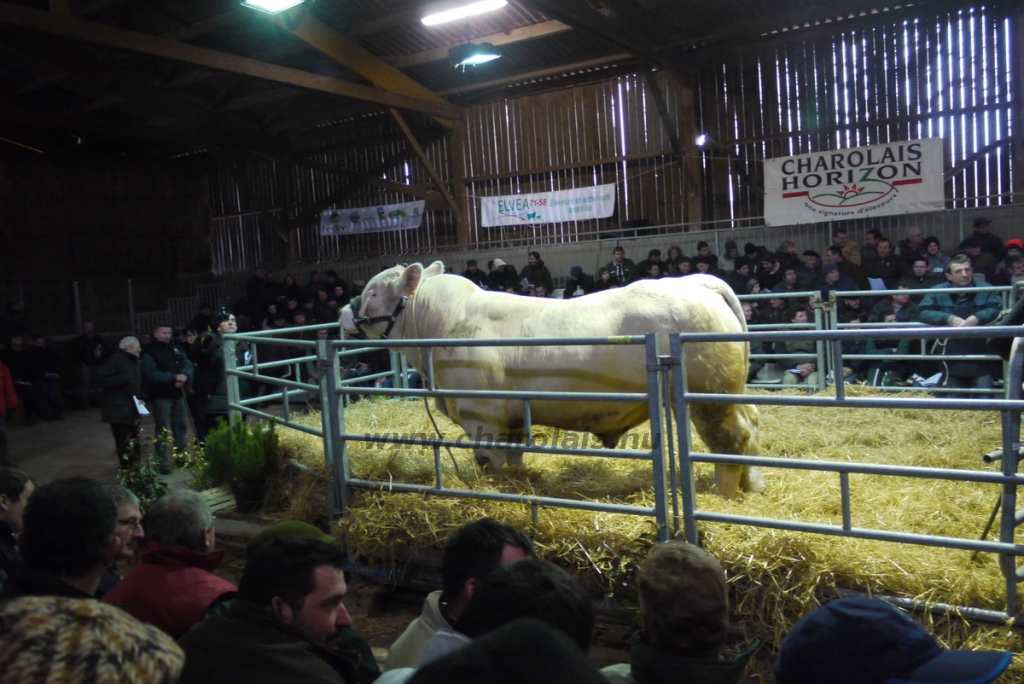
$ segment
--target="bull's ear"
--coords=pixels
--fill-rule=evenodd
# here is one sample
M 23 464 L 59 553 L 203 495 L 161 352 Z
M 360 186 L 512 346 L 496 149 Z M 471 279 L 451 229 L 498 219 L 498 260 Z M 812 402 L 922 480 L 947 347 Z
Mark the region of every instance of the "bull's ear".
M 419 263 L 415 263 L 408 266 L 401 275 L 397 282 L 397 286 L 402 295 L 407 296 L 411 296 L 415 291 L 424 275 L 424 271 L 423 266 Z
M 443 262 L 439 260 L 437 260 L 424 270 L 423 278 L 428 278 L 443 274 L 445 272 L 445 268 Z

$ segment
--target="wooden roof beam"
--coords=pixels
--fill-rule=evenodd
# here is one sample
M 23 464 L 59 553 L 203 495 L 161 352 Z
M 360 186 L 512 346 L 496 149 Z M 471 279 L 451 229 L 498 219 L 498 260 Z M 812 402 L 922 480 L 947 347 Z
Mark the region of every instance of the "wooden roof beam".
M 256 60 L 179 43 L 161 38 L 115 28 L 109 26 L 25 8 L 5 2 L 0 2 L 0 23 L 16 26 L 76 40 L 198 65 L 214 69 L 374 103 L 379 105 L 421 112 L 434 116 L 456 119 L 462 116 L 461 110 L 455 106 L 351 83 L 298 70 L 265 63 Z
M 306 14 L 299 25 L 292 30 L 285 17 L 278 15 L 272 17 L 275 23 L 323 54 L 389 92 L 450 106 L 444 99 L 397 69 L 351 41 L 311 15 Z M 450 118 L 434 116 L 435 120 L 446 128 L 451 128 L 455 125 Z
M 493 34 L 468 41 L 475 44 L 488 43 L 498 46 L 514 43 L 557 34 L 573 28 L 559 21 L 550 21 L 513 30 L 507 33 Z M 450 47 L 446 46 L 399 57 L 387 58 L 387 62 L 392 66 L 398 69 L 404 69 L 429 63 L 447 60 Z

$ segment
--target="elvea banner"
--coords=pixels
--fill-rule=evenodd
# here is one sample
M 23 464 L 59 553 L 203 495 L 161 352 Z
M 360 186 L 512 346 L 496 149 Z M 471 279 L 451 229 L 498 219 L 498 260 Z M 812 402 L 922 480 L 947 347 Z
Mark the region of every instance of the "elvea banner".
M 523 194 L 481 198 L 481 217 L 483 227 L 489 227 L 571 221 L 610 217 L 614 211 L 616 194 L 614 183 L 583 188 L 545 193 Z
M 362 233 L 420 228 L 425 207 L 425 199 L 413 202 L 372 207 L 322 210 L 320 224 L 321 235 L 352 235 Z
M 943 157 L 943 142 L 941 138 L 924 139 L 771 159 L 764 162 L 765 178 L 765 223 L 770 226 L 786 225 L 931 211 L 944 208 Z

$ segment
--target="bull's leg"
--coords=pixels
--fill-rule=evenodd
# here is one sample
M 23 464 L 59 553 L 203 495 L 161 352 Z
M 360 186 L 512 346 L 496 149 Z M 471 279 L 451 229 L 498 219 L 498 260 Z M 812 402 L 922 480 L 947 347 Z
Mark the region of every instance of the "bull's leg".
M 758 435 L 758 418 L 757 407 L 749 405 L 702 404 L 692 404 L 691 415 L 698 433 L 711 452 L 747 455 L 759 454 Z M 716 464 L 715 481 L 717 492 L 726 499 L 734 498 L 742 483 L 748 491 L 759 493 L 764 489 L 763 476 L 759 468 L 751 468 L 749 472 L 742 466 Z

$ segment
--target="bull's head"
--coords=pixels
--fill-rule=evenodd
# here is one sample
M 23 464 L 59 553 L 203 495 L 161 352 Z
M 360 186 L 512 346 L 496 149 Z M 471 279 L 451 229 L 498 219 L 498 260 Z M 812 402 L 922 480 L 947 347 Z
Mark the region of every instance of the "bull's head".
M 382 272 L 369 281 L 362 294 L 343 308 L 341 314 L 341 324 L 345 331 L 351 333 L 359 332 L 369 337 L 387 339 L 410 297 L 414 296 L 422 281 L 428 278 L 445 273 L 442 261 L 436 261 L 426 269 L 418 262 L 407 267 L 397 266 Z

